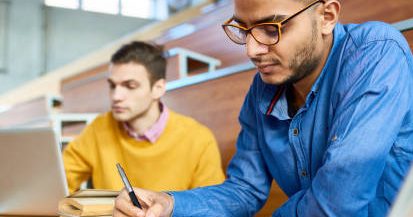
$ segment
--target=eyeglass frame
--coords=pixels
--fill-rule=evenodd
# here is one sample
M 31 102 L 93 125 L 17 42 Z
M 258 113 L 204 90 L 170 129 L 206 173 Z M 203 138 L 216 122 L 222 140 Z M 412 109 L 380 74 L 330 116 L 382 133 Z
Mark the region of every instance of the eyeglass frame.
M 237 44 L 241 45 L 245 45 L 246 41 L 242 43 L 235 42 L 229 35 L 226 30 L 225 30 L 227 26 L 234 27 L 242 30 L 245 31 L 245 36 L 246 36 L 250 33 L 253 38 L 259 43 L 269 46 L 277 44 L 281 39 L 281 29 L 283 25 L 284 25 L 293 18 L 310 8 L 314 5 L 320 2 L 324 4 L 326 0 L 316 0 L 306 6 L 305 7 L 294 14 L 278 22 L 267 22 L 259 23 L 247 28 L 247 27 L 242 26 L 233 24 L 230 23 L 234 20 L 234 17 L 232 17 L 225 22 L 221 25 L 225 33 L 231 41 L 232 41 Z M 251 30 L 256 27 L 258 26 L 262 26 L 264 25 L 273 25 L 277 26 L 278 36 L 278 38 L 275 43 L 273 43 L 269 44 L 260 42 L 252 33 Z M 275 19 L 275 14 L 274 17 Z

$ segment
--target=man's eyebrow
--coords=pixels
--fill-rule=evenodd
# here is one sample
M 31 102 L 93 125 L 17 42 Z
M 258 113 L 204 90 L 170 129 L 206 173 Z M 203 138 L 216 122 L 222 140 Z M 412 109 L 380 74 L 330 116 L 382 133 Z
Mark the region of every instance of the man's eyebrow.
M 132 82 L 136 83 L 139 83 L 137 80 L 133 79 L 130 79 L 126 80 L 120 82 L 121 84 L 134 83 Z M 116 82 L 110 78 L 107 78 L 107 82 L 113 84 L 117 83 Z
M 273 22 L 280 22 L 287 18 L 287 15 L 277 15 L 273 17 Z
M 107 82 L 111 84 L 114 84 L 114 82 L 111 78 L 107 78 Z
M 251 25 L 260 24 L 258 23 L 275 22 L 279 22 L 283 20 L 288 16 L 286 15 L 272 15 L 265 17 L 258 20 L 252 23 Z M 244 24 L 245 26 L 245 22 L 238 18 L 234 15 L 233 18 L 234 21 L 240 24 Z
M 129 80 L 125 80 L 121 82 L 122 85 L 133 84 L 139 84 L 139 81 L 138 81 L 134 79 L 127 79 Z

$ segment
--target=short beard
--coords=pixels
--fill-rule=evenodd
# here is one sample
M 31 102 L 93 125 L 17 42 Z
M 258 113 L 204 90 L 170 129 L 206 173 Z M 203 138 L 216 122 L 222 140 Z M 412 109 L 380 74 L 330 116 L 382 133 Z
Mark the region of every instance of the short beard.
M 298 49 L 289 65 L 289 67 L 293 72 L 291 76 L 283 83 L 286 84 L 292 84 L 297 82 L 301 80 L 314 72 L 317 67 L 321 61 L 321 54 L 315 54 L 316 46 L 316 42 L 318 38 L 317 34 L 318 32 L 318 26 L 314 18 L 312 21 L 312 37 L 310 42 L 306 44 L 300 49 Z

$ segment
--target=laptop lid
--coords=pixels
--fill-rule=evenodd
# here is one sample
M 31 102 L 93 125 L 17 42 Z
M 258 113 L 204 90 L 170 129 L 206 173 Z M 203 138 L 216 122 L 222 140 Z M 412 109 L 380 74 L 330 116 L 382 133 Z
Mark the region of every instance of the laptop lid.
M 29 129 L 6 129 L 0 130 L 0 214 L 15 215 L 57 215 L 58 201 L 68 195 L 67 184 L 61 155 L 60 146 L 52 128 L 31 128 Z
M 406 178 L 405 179 L 403 184 L 399 191 L 394 203 L 392 206 L 389 214 L 388 217 L 412 217 L 413 215 L 413 166 L 411 166 L 410 170 Z

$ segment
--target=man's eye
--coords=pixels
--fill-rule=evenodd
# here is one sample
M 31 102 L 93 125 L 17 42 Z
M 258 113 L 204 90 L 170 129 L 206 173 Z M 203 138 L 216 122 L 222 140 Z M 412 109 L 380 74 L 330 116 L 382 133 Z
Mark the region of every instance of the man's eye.
M 278 30 L 276 26 L 270 25 L 266 25 L 262 27 L 263 31 L 265 31 L 266 34 L 272 36 L 270 35 L 274 35 L 278 33 L 278 31 L 276 30 Z
M 126 88 L 130 89 L 134 89 L 138 88 L 138 85 L 136 84 L 129 84 L 125 85 L 126 87 Z
M 236 32 L 238 35 L 244 35 L 246 34 L 245 31 L 245 30 L 238 28 L 237 27 Z

